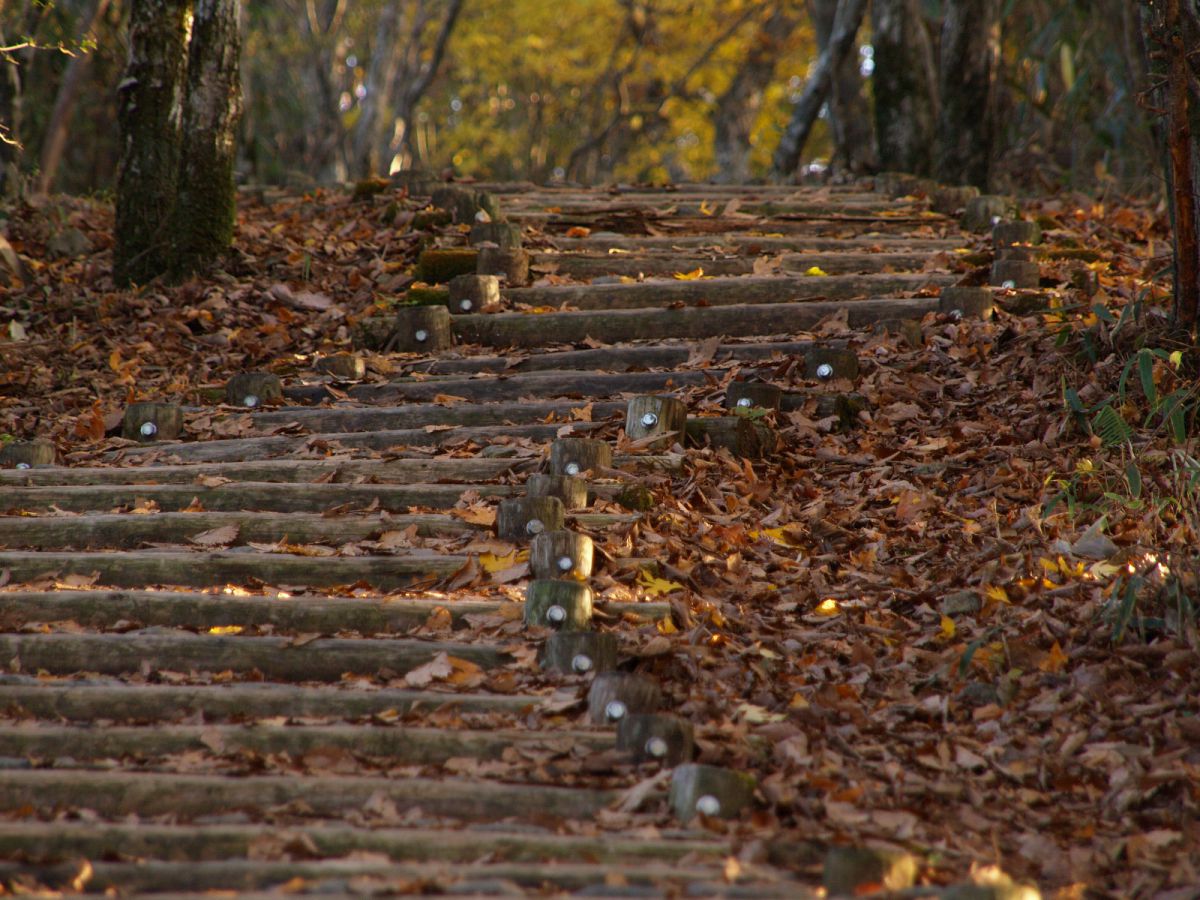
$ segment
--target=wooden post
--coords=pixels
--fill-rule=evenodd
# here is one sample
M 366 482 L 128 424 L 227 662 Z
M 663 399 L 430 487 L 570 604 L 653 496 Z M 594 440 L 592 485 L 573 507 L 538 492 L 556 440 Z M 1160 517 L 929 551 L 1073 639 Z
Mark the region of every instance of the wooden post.
M 476 250 L 468 248 L 430 248 L 420 254 L 415 272 L 417 279 L 430 284 L 446 283 L 458 275 L 475 273 L 478 263 L 478 254 Z
M 673 715 L 647 714 L 628 714 L 618 724 L 616 744 L 617 750 L 629 753 L 635 762 L 658 762 L 668 767 L 690 762 L 694 754 L 693 728 L 690 722 Z
M 966 317 L 987 319 L 991 317 L 994 309 L 993 292 L 987 288 L 969 287 L 950 287 L 942 290 L 939 300 L 939 311 L 957 319 Z
M 992 229 L 993 243 L 995 248 L 999 249 L 1016 244 L 1022 244 L 1035 245 L 1041 242 L 1041 230 L 1036 222 L 1024 220 L 1007 220 L 996 223 Z
M 643 676 L 625 672 L 614 671 L 599 674 L 590 687 L 588 697 L 589 718 L 596 725 L 615 724 L 627 715 L 633 713 L 652 713 L 658 710 L 662 702 L 661 692 L 656 682 Z
M 470 229 L 470 241 L 471 245 L 494 244 L 499 248 L 506 250 L 519 249 L 522 245 L 522 231 L 520 226 L 506 222 L 476 222 Z
M 558 497 L 567 510 L 584 509 L 588 503 L 588 487 L 585 479 L 564 475 L 554 475 L 536 473 L 529 476 L 526 483 L 527 494 L 531 497 Z
M 590 588 L 576 580 L 554 579 L 530 581 L 526 591 L 524 618 L 526 625 L 544 627 L 565 631 L 580 631 L 590 629 L 593 611 L 593 597 Z
M 57 448 L 52 442 L 44 440 L 25 441 L 5 444 L 0 443 L 0 467 L 8 467 L 22 469 L 44 466 L 54 466 L 57 462 Z
M 124 414 L 122 436 L 127 439 L 145 442 L 164 440 L 173 440 L 179 437 L 183 424 L 182 410 L 177 404 L 153 402 L 138 402 L 127 407 Z
M 1040 287 L 1040 266 L 1035 262 L 1011 259 L 995 260 L 992 267 L 990 280 L 993 285 L 1009 289 L 1028 289 Z
M 729 384 L 726 390 L 725 399 L 725 405 L 727 409 L 748 411 L 756 408 L 778 411 L 782 397 L 782 391 L 778 386 L 761 382 L 736 381 Z
M 350 381 L 360 380 L 365 377 L 366 371 L 365 360 L 360 356 L 350 353 L 340 353 L 318 358 L 315 367 L 319 373 L 328 375 L 336 379 Z
M 584 438 L 560 438 L 551 443 L 550 467 L 551 474 L 560 475 L 579 476 L 596 469 L 611 468 L 613 463 L 611 446 L 606 442 L 601 440 Z
M 498 506 L 496 522 L 497 536 L 505 540 L 529 540 L 544 532 L 562 530 L 564 523 L 564 508 L 561 500 L 555 497 L 526 497 L 503 500 Z
M 1010 198 L 993 195 L 982 195 L 967 201 L 960 223 L 963 230 L 981 233 L 989 231 L 1000 221 L 1010 218 L 1014 212 L 1015 204 Z
M 452 314 L 465 314 L 491 312 L 498 310 L 501 305 L 499 279 L 493 275 L 465 274 L 451 279 L 448 285 L 449 291 L 448 308 Z
M 805 353 L 805 377 L 822 381 L 828 381 L 836 378 L 857 379 L 859 374 L 859 364 L 857 356 L 853 351 L 834 348 L 814 348 Z
M 630 399 L 628 403 L 625 426 L 626 435 L 632 440 L 640 440 L 655 436 L 661 436 L 660 440 L 651 442 L 648 446 L 655 447 L 668 446 L 684 431 L 687 419 L 686 406 L 676 398 L 667 396 L 642 396 Z
M 571 674 L 583 675 L 594 672 L 601 673 L 613 670 L 617 664 L 618 644 L 614 634 L 589 631 L 558 631 L 548 637 L 541 651 L 541 666 L 547 670 Z
M 431 200 L 434 206 L 451 212 L 456 222 L 460 224 L 473 224 L 479 221 L 500 221 L 502 217 L 499 202 L 495 196 L 486 192 L 466 190 L 455 187 L 444 187 L 434 190 Z M 483 218 L 478 217 L 481 212 L 485 214 Z
M 726 449 L 736 456 L 753 459 L 763 457 L 773 452 L 778 444 L 778 437 L 775 431 L 767 425 L 743 415 L 721 417 L 691 418 L 686 421 L 686 440 L 693 445 Z
M 881 849 L 870 847 L 839 846 L 829 848 L 824 859 L 823 870 L 823 884 L 829 897 L 852 897 L 882 889 L 889 892 L 899 892 L 907 890 L 915 884 L 919 869 L 916 859 L 904 851 Z
M 413 306 L 397 309 L 392 330 L 383 349 L 404 352 L 433 353 L 449 348 L 452 344 L 451 317 L 446 306 Z
M 745 808 L 753 802 L 755 783 L 753 778 L 746 774 L 711 765 L 684 764 L 674 768 L 669 793 L 669 802 L 677 818 L 684 823 L 690 822 L 697 814 L 712 818 L 735 818 Z
M 226 385 L 226 404 L 251 408 L 267 405 L 276 405 L 284 400 L 281 381 L 277 375 L 270 373 L 240 373 L 230 378 Z
M 529 282 L 530 259 L 527 252 L 519 248 L 510 248 L 482 246 L 478 250 L 477 272 L 502 277 L 508 287 L 525 287 Z
M 530 567 L 535 579 L 585 579 L 593 573 L 594 547 L 591 537 L 567 530 L 546 531 L 533 538 L 530 553 Z
M 979 197 L 979 188 L 970 185 L 954 186 L 947 186 L 943 185 L 934 190 L 930 198 L 930 206 L 933 211 L 941 214 L 951 216 L 957 214 L 965 208 L 969 208 L 971 202 Z

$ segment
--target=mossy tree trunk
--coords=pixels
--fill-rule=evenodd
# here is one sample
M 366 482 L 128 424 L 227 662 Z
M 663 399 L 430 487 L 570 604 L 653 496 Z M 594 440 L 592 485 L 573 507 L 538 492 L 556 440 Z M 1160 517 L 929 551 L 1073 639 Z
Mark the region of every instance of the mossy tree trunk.
M 985 192 L 989 189 L 990 170 L 996 129 L 998 71 L 1000 58 L 1000 0 L 947 0 L 941 40 L 940 111 L 937 130 L 935 176 L 944 184 L 973 184 Z
M 834 169 L 857 174 L 873 171 L 877 166 L 869 106 L 863 92 L 863 81 L 857 47 L 845 54 L 833 75 L 829 104 L 830 122 L 834 140 L 834 150 L 832 162 Z M 836 0 L 810 0 L 810 10 L 820 50 L 824 51 L 828 45 L 834 28 L 837 5 Z
M 872 37 L 874 68 L 872 78 L 875 101 L 875 120 L 880 160 L 886 161 L 886 168 L 927 176 L 932 168 L 932 151 L 937 113 L 937 82 L 931 44 L 917 0 L 872 0 Z
M 239 66 L 239 0 L 196 0 L 188 62 L 187 92 L 183 118 L 183 147 L 171 238 L 173 243 L 171 269 L 174 276 L 185 276 L 203 268 L 229 249 L 233 238 L 236 213 L 234 170 L 236 151 L 236 128 L 242 111 Z
M 130 13 L 129 58 L 118 91 L 121 144 L 116 207 L 114 277 L 118 284 L 143 283 L 161 274 L 167 266 L 169 251 L 166 239 L 176 192 L 180 152 L 180 132 L 186 64 L 188 0 L 133 0 Z

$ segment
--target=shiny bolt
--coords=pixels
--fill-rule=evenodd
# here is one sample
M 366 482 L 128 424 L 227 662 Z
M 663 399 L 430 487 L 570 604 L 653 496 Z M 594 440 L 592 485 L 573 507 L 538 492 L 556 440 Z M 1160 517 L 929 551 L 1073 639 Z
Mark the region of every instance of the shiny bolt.
M 651 412 L 647 412 L 641 416 L 640 422 L 645 427 L 649 428 L 653 427 L 658 423 L 659 419 L 657 414 Z
M 1016 284 L 1014 280 L 1006 280 L 1002 283 L 1001 288 L 1011 290 L 1016 288 Z
M 565 572 L 570 570 L 574 565 L 573 561 L 570 556 L 564 555 L 557 560 L 557 565 L 560 570 Z
M 428 333 L 425 329 L 420 329 L 415 332 L 414 337 L 417 342 L 425 342 L 428 338 Z
M 655 736 L 650 738 L 645 745 L 645 751 L 647 755 L 657 758 L 662 758 L 666 756 L 669 748 L 667 743 L 663 738 Z
M 952 320 L 957 321 L 961 320 L 963 317 L 963 311 L 959 309 L 955 309 L 950 311 L 949 315 Z
M 145 422 L 140 427 L 139 432 L 145 437 L 150 437 L 156 434 L 158 430 L 156 424 L 152 422 Z
M 259 398 L 253 394 L 248 394 L 243 399 L 243 405 L 247 407 L 256 407 L 259 403 Z
M 993 215 L 991 219 L 991 223 L 993 226 L 998 225 L 1002 218 L 998 215 Z
M 821 363 L 816 370 L 816 374 L 819 379 L 826 380 L 832 377 L 834 373 L 833 367 L 827 363 Z
M 473 302 L 469 299 L 463 299 L 460 304 L 460 309 L 465 311 L 469 311 L 473 306 Z
M 747 408 L 752 406 L 752 400 L 748 397 L 743 397 L 737 400 L 736 405 L 739 407 Z
M 584 654 L 578 654 L 571 660 L 571 666 L 574 671 L 578 673 L 585 673 L 591 670 L 593 666 L 591 658 Z
M 719 814 L 721 810 L 720 802 L 717 797 L 710 794 L 706 794 L 697 799 L 696 806 L 696 810 L 700 813 L 706 816 L 715 816 Z
M 625 703 L 619 700 L 613 700 L 608 703 L 605 708 L 605 716 L 610 721 L 615 721 L 619 720 L 625 716 L 627 712 L 627 708 Z
M 546 615 L 547 620 L 553 624 L 561 624 L 565 622 L 567 618 L 567 612 L 565 608 L 557 604 L 547 608 Z
M 531 519 L 526 526 L 526 532 L 531 535 L 536 535 L 542 533 L 546 528 L 540 519 Z
M 31 465 L 27 462 L 18 462 L 15 467 L 17 469 L 30 469 Z
M 567 475 L 574 476 L 578 475 L 580 473 L 581 469 L 578 463 L 574 462 L 570 462 L 565 467 L 565 471 Z

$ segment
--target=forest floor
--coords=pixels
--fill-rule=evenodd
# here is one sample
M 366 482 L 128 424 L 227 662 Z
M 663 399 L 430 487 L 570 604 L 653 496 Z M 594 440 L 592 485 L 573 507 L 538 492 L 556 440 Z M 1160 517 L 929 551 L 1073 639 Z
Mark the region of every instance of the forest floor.
M 833 316 L 807 335 L 817 341 L 848 340 L 862 367 L 853 389 L 867 399 L 851 428 L 802 408 L 779 417 L 783 450 L 753 463 L 710 452 L 689 453 L 682 471 L 647 481 L 657 502 L 637 526 L 593 535 L 604 558 L 659 560 L 658 570 L 607 568 L 592 580 L 597 595 L 611 602 L 648 596 L 671 605 L 670 617 L 626 628 L 621 638 L 644 672 L 672 685 L 672 712 L 707 723 L 696 732 L 702 760 L 756 773 L 761 803 L 752 817 L 706 825 L 734 839 L 746 868 L 770 857 L 780 842 L 875 843 L 920 852 L 922 883 L 947 884 L 992 866 L 1053 896 L 1194 897 L 1200 874 L 1200 669 L 1193 609 L 1200 566 L 1200 481 L 1189 358 L 1164 341 L 1166 242 L 1160 215 L 1145 207 L 1064 197 L 1027 205 L 1024 213 L 1042 220 L 1046 245 L 1077 250 L 1098 292 L 1065 292 L 1077 305 L 1022 314 L 1015 304 L 987 322 L 928 314 L 917 346 L 900 335 L 859 331 Z M 409 209 L 324 191 L 295 197 L 243 198 L 232 262 L 217 276 L 176 285 L 115 290 L 110 278 L 111 210 L 102 203 L 56 198 L 12 211 L 6 234 L 25 272 L 0 291 L 0 439 L 51 438 L 69 466 L 109 464 L 126 403 L 152 397 L 211 407 L 212 389 L 237 371 L 269 370 L 288 378 L 319 354 L 348 349 L 353 324 L 407 285 L 420 240 Z M 480 566 L 439 587 L 442 602 L 520 597 L 512 569 Z M 228 439 L 256 434 L 245 416 L 194 413 L 186 421 L 191 440 Z M 606 810 L 598 827 L 634 833 L 661 825 L 661 814 Z M 409 361 L 392 354 L 368 354 L 367 382 L 387 382 Z M 692 410 L 717 409 L 723 383 L 677 389 Z M 1174 441 L 1161 400 L 1179 397 L 1191 435 Z M 984 261 L 966 256 L 935 263 L 975 284 Z M 1044 261 L 1043 278 L 1068 284 L 1079 259 Z M 410 545 L 459 552 L 468 539 L 409 537 Z M 646 790 L 639 778 L 618 768 L 604 782 L 621 790 Z M 269 755 L 254 762 L 257 772 L 286 772 L 293 763 Z M 532 665 L 508 689 L 545 687 Z M 696 341 L 691 365 L 710 364 L 714 345 Z M 229 772 L 237 767 L 216 755 L 196 771 Z M 481 777 L 505 779 L 510 762 L 493 762 Z M 457 511 L 467 522 L 483 503 L 469 498 Z M 519 456 L 540 453 L 540 444 L 516 440 Z M 0 587 L 29 590 L 0 568 Z M 79 626 L 57 620 L 38 627 L 68 633 Z

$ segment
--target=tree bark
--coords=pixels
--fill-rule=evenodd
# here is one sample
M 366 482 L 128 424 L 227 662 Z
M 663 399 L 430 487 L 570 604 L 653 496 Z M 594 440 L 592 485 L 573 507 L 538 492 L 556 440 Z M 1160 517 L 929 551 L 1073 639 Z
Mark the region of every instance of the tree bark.
M 399 3 L 383 3 L 376 27 L 375 40 L 364 86 L 365 93 L 360 105 L 359 116 L 350 135 L 350 154 L 355 177 L 366 178 L 379 172 L 379 145 L 388 112 L 392 108 L 391 90 L 403 50 L 399 40 Z
M 936 177 L 945 184 L 973 184 L 983 191 L 988 191 L 996 127 L 998 70 L 1000 57 L 1000 0 L 948 0 L 942 30 L 940 95 L 941 101 L 936 140 Z
M 887 168 L 927 176 L 931 170 L 937 100 L 931 44 L 924 25 L 917 0 L 872 0 L 872 26 L 875 69 L 872 77 L 875 99 L 875 125 L 880 159 L 887 161 Z
M 834 23 L 828 44 L 820 56 L 813 73 L 807 83 L 800 99 L 795 105 L 791 119 L 776 151 L 773 161 L 773 173 L 777 178 L 789 176 L 796 170 L 806 142 L 817 117 L 831 90 L 834 74 L 849 52 L 865 13 L 866 0 L 839 0 Z
M 756 33 L 744 62 L 726 91 L 718 100 L 713 116 L 715 132 L 714 155 L 718 170 L 716 178 L 717 183 L 747 183 L 750 179 L 749 157 L 751 132 L 761 107 L 763 93 L 772 78 L 781 48 L 795 29 L 798 19 L 785 3 L 780 3 Z
M 114 260 L 114 278 L 118 284 L 143 283 L 163 273 L 169 257 L 166 237 L 175 200 L 180 156 L 180 129 L 187 54 L 187 0 L 133 0 L 130 15 L 129 59 L 118 89 L 121 150 L 117 186 Z
M 852 47 L 845 55 L 833 75 L 828 108 L 834 146 L 832 165 L 835 170 L 858 174 L 875 170 L 878 165 L 869 107 L 863 92 L 863 80 L 860 72 L 858 55 Z M 837 0 L 811 0 L 811 14 L 821 52 L 828 46 L 836 18 Z
M 20 141 L 22 110 L 22 81 L 19 67 L 15 59 L 5 56 L 0 59 L 0 148 L 0 197 L 14 197 L 20 192 L 20 176 L 19 165 L 21 148 Z M 7 32 L 0 27 L 0 45 L 7 45 Z
M 239 11 L 239 0 L 196 0 L 188 64 L 187 94 L 183 115 L 183 145 L 172 231 L 171 271 L 177 277 L 187 276 L 211 264 L 214 258 L 226 252 L 232 243 L 236 213 L 236 190 L 234 176 L 237 124 L 241 115 Z

